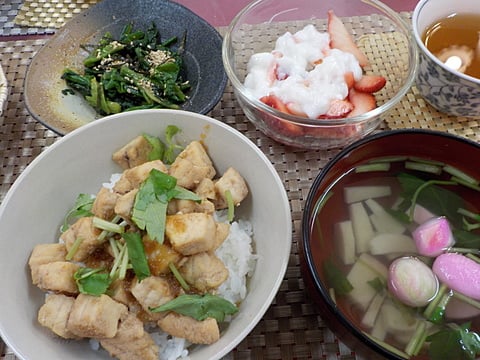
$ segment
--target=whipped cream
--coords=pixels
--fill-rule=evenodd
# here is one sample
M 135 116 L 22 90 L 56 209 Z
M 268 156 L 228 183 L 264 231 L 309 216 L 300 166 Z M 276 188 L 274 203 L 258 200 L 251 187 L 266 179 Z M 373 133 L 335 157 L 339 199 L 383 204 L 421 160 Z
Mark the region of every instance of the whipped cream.
M 348 95 L 349 91 L 345 78 L 346 73 L 351 72 L 357 82 L 362 76 L 362 69 L 353 54 L 330 48 L 330 37 L 328 33 L 321 33 L 312 25 L 308 25 L 294 34 L 288 32 L 277 39 L 274 49 L 269 53 L 265 52 L 254 54 L 250 59 L 247 66 L 248 73 L 245 79 L 244 85 L 257 99 L 269 95 L 275 95 L 297 114 L 304 114 L 310 118 L 317 118 L 326 113 L 330 106 L 331 101 L 345 99 Z

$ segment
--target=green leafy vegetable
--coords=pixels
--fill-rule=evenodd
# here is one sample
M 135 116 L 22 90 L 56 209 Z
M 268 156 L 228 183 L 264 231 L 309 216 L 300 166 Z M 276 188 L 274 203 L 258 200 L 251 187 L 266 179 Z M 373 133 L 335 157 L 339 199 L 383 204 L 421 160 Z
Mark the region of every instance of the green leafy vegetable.
M 345 295 L 349 293 L 353 288 L 352 284 L 350 282 L 344 274 L 335 264 L 332 259 L 327 259 L 324 263 L 324 271 L 327 282 L 328 285 L 334 289 L 337 295 Z
M 386 284 L 383 280 L 378 277 L 377 277 L 373 279 L 366 282 L 377 292 L 380 293 L 386 290 Z
M 183 148 L 175 143 L 174 140 L 175 135 L 179 133 L 182 130 L 176 126 L 172 125 L 168 125 L 166 129 L 165 134 L 166 149 L 162 161 L 167 164 L 172 164 L 174 161 L 176 157 L 176 152 L 174 152 L 178 149 L 179 150 L 183 149 Z
M 70 222 L 77 218 L 89 216 L 93 215 L 91 211 L 92 206 L 95 198 L 90 195 L 86 194 L 79 194 L 72 209 L 65 215 L 63 226 L 62 224 L 61 231 L 63 232 L 67 230 Z
M 80 292 L 86 294 L 97 296 L 104 294 L 110 285 L 112 281 L 108 273 L 103 272 L 103 269 L 94 269 L 83 267 L 75 271 L 74 278 Z
M 134 29 L 133 23 L 129 23 L 124 28 L 118 39 L 114 39 L 111 33 L 106 33 L 95 47 L 82 46 L 89 53 L 83 62 L 83 74 L 67 68 L 62 75 L 69 89 L 76 91 L 85 98 L 90 105 L 103 115 L 138 109 L 157 108 L 177 108 L 187 100 L 187 92 L 190 88 L 189 82 L 183 79 L 183 54 L 186 34 L 181 40 L 177 49 L 173 47 L 177 42 L 177 38 L 173 37 L 162 42 L 157 26 L 153 23 L 144 31 Z M 65 95 L 70 92 L 62 91 Z
M 149 162 L 150 161 L 156 160 L 158 159 L 162 160 L 164 155 L 165 149 L 165 144 L 157 137 L 146 134 L 143 134 L 144 139 L 145 138 L 152 148 L 147 157 Z
M 434 180 L 426 181 L 410 174 L 402 173 L 396 176 L 403 190 L 402 197 L 410 201 L 409 206 L 411 209 L 417 202 L 434 213 L 446 216 L 454 227 L 461 227 L 462 221 L 462 216 L 457 211 L 458 208 L 465 208 L 464 200 L 454 192 L 437 185 L 457 185 L 457 183 L 452 181 L 438 181 Z
M 128 257 L 131 264 L 134 272 L 137 277 L 140 281 L 150 276 L 151 274 L 141 236 L 137 233 L 124 233 L 122 237 L 126 242 L 128 253 Z
M 208 318 L 214 318 L 219 322 L 223 322 L 226 315 L 233 315 L 239 310 L 234 304 L 220 297 L 211 294 L 199 295 L 194 295 L 184 294 L 158 307 L 149 309 L 153 312 L 171 311 L 191 317 L 199 321 L 202 321 Z
M 471 324 L 467 323 L 460 326 L 452 324 L 450 324 L 450 328 L 443 329 L 427 337 L 427 341 L 430 342 L 429 351 L 430 360 L 475 360 L 476 355 L 480 354 L 480 338 L 478 334 L 469 330 Z
M 132 219 L 139 229 L 146 230 L 151 239 L 163 243 L 164 238 L 166 215 L 168 203 L 173 198 L 191 200 L 200 202 L 201 198 L 194 193 L 186 189 L 177 186 L 175 178 L 155 169 L 153 169 L 147 178 L 140 187 L 135 199 L 132 214 Z

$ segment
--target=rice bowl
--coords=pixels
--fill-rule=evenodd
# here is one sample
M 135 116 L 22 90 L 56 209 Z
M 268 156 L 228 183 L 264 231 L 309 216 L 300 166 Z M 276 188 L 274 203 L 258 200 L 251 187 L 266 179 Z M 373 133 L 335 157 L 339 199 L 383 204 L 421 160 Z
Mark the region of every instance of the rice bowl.
M 87 125 L 69 134 L 45 151 L 22 173 L 5 198 L 0 209 L 0 224 L 5 233 L 0 248 L 4 257 L 0 265 L 5 276 L 0 280 L 11 296 L 4 297 L 4 305 L 0 311 L 0 334 L 7 344 L 20 358 L 68 358 L 72 359 L 93 358 L 108 358 L 105 353 L 93 351 L 84 340 L 79 343 L 60 341 L 36 324 L 36 313 L 44 295 L 28 283 L 28 271 L 25 266 L 34 243 L 54 241 L 55 232 L 76 194 L 83 192 L 93 193 L 116 169 L 110 158 L 112 151 L 133 136 L 143 132 L 160 134 L 166 125 L 174 124 L 181 128 L 185 139 L 202 139 L 220 172 L 230 164 L 235 164 L 245 176 L 253 195 L 239 210 L 238 216 L 251 222 L 254 232 L 255 252 L 258 257 L 255 270 L 247 285 L 247 294 L 240 306 L 240 310 L 226 329 L 222 329 L 220 340 L 209 346 L 196 346 L 191 348 L 190 359 L 210 358 L 217 359 L 228 353 L 250 332 L 266 311 L 277 291 L 286 269 L 291 245 L 291 220 L 288 200 L 281 181 L 272 165 L 253 143 L 227 126 L 201 115 L 180 111 L 159 110 L 127 113 L 105 118 Z M 20 219 L 13 209 L 25 209 Z M 25 239 L 14 245 L 6 239 Z M 236 161 L 238 152 L 242 154 L 242 161 Z M 272 208 L 276 210 L 275 217 L 271 213 Z M 30 201 L 34 195 L 37 201 Z

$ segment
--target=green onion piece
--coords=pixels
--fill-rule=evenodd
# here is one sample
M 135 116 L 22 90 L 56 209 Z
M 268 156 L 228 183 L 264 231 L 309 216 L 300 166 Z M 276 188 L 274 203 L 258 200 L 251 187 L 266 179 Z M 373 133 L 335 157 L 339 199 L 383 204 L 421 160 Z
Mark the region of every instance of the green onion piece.
M 372 163 L 374 162 L 371 163 L 357 166 L 355 169 L 356 174 L 357 173 L 362 173 L 380 171 L 388 171 L 390 168 L 390 163 L 386 162 Z
M 176 267 L 171 261 L 168 265 L 170 269 L 174 276 L 177 280 L 181 286 L 185 291 L 189 291 L 190 290 L 190 286 L 188 284 L 182 276 Z
M 437 293 L 433 299 L 427 306 L 425 309 L 423 314 L 425 318 L 429 319 L 432 315 L 435 310 L 435 309 L 440 302 L 443 296 L 444 296 L 448 289 L 446 285 L 442 284 L 439 288 L 438 292 Z
M 435 174 L 436 175 L 440 175 L 442 171 L 442 169 L 440 166 L 424 163 L 410 161 L 406 161 L 405 164 L 405 168 L 411 170 L 421 171 L 427 173 Z
M 480 214 L 472 212 L 472 211 L 462 208 L 460 208 L 456 211 L 460 214 L 477 221 L 480 221 Z
M 449 165 L 445 165 L 443 168 L 443 172 L 444 171 L 451 175 L 464 180 L 466 182 L 470 184 L 477 185 L 479 185 L 480 182 L 474 178 L 468 175 L 464 172 L 454 167 Z
M 451 253 L 471 254 L 475 254 L 479 255 L 480 253 L 480 249 L 468 248 L 451 247 L 446 250 Z
M 425 321 L 419 321 L 417 326 L 410 340 L 405 349 L 405 352 L 410 356 L 417 354 L 421 348 L 421 347 L 426 339 L 426 325 Z
M 453 297 L 454 297 L 474 307 L 478 309 L 480 309 L 480 302 L 469 297 L 465 295 L 455 291 L 453 291 Z
M 76 238 L 70 249 L 66 255 L 66 260 L 68 261 L 72 260 L 75 254 L 78 250 L 80 246 L 84 239 L 80 237 Z
M 92 220 L 92 223 L 94 227 L 104 230 L 109 231 L 107 232 L 122 234 L 124 231 L 124 227 L 121 226 L 113 222 L 108 221 L 98 217 L 94 216 Z
M 126 274 L 128 267 L 129 259 L 128 248 L 126 244 L 125 246 L 125 250 L 122 258 L 120 264 L 118 274 L 118 279 L 122 280 L 125 279 Z
M 410 160 L 414 162 L 421 163 L 443 167 L 445 164 L 441 161 L 434 160 L 430 159 L 421 158 L 421 157 L 410 156 L 409 159 Z
M 464 186 L 474 190 L 480 192 L 480 186 L 478 185 L 465 180 L 465 179 L 456 176 L 452 176 L 450 180 L 455 181 Z
M 465 255 L 465 256 L 478 263 L 479 265 L 480 263 L 480 257 L 474 255 L 470 253 L 468 254 Z
M 116 240 L 114 238 L 110 238 L 109 241 L 110 246 L 113 253 L 113 255 L 115 259 L 118 258 L 120 251 L 119 247 Z
M 232 222 L 234 218 L 234 207 L 235 207 L 232 195 L 230 190 L 228 188 L 225 192 L 225 196 L 227 204 L 227 218 L 229 222 Z
M 369 163 L 372 163 L 389 162 L 389 163 L 403 161 L 407 160 L 407 157 L 405 156 L 386 156 L 382 157 L 378 157 L 370 160 Z
M 118 278 L 118 270 L 121 264 L 124 257 L 125 257 L 125 253 L 127 248 L 126 244 L 122 246 L 121 247 L 120 252 L 119 252 L 117 257 L 115 257 L 115 260 L 112 266 L 112 268 L 110 272 L 110 276 L 113 278 Z

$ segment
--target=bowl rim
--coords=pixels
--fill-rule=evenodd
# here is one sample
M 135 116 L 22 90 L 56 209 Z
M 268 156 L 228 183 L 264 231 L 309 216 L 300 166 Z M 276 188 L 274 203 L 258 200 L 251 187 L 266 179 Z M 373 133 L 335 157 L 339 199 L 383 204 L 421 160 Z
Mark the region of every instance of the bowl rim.
M 362 0 L 360 1 L 380 10 L 388 19 L 395 22 L 405 36 L 408 42 L 409 54 L 409 63 L 408 74 L 405 82 L 396 94 L 383 104 L 368 112 L 353 117 L 340 119 L 322 119 L 321 123 L 317 120 L 285 113 L 275 109 L 265 104 L 251 94 L 237 76 L 230 61 L 229 50 L 231 50 L 232 34 L 233 30 L 244 15 L 263 3 L 266 0 L 257 0 L 252 2 L 242 9 L 233 19 L 229 25 L 224 35 L 222 47 L 222 58 L 226 74 L 232 84 L 235 91 L 240 93 L 251 103 L 257 108 L 268 114 L 293 123 L 310 126 L 332 126 L 357 124 L 365 122 L 383 114 L 393 108 L 410 89 L 414 82 L 417 73 L 418 65 L 418 49 L 413 38 L 410 24 L 396 12 L 388 6 L 379 0 Z
M 235 334 L 228 345 L 223 347 L 222 350 L 216 353 L 213 359 L 219 359 L 227 354 L 245 339 L 264 316 L 277 294 L 285 275 L 288 265 L 292 242 L 292 221 L 290 204 L 287 193 L 279 174 L 267 156 L 256 146 L 254 142 L 241 132 L 233 127 L 206 115 L 184 110 L 160 109 L 150 109 L 146 110 L 138 110 L 110 115 L 89 123 L 72 131 L 60 138 L 36 157 L 19 175 L 6 194 L 0 206 L 0 219 L 6 211 L 9 204 L 14 195 L 33 169 L 48 156 L 58 148 L 63 146 L 69 139 L 77 137 L 86 132 L 91 132 L 92 127 L 102 127 L 105 122 L 113 123 L 119 118 L 137 116 L 147 113 L 171 115 L 180 114 L 193 118 L 202 119 L 206 122 L 203 126 L 206 130 L 210 126 L 219 127 L 232 134 L 239 137 L 261 160 L 272 175 L 275 182 L 281 190 L 282 203 L 284 204 L 284 209 L 287 216 L 285 225 L 287 234 L 285 248 L 281 253 L 283 257 L 280 266 L 272 276 L 271 287 L 268 291 L 268 296 L 258 303 L 257 313 L 249 315 L 248 325 Z M 14 340 L 8 333 L 2 321 L 0 323 L 0 334 L 5 343 L 22 359 L 26 359 L 21 349 L 17 348 Z
M 418 20 L 420 13 L 422 10 L 430 0 L 420 0 L 415 7 L 412 16 L 412 28 L 415 41 L 423 54 L 424 54 L 432 61 L 439 66 L 445 71 L 459 77 L 460 78 L 478 85 L 480 85 L 480 79 L 463 73 L 456 70 L 448 67 L 433 54 L 425 45 L 422 39 L 422 35 L 419 30 L 418 25 Z
M 352 324 L 339 309 L 331 298 L 328 290 L 323 284 L 321 280 L 314 260 L 311 254 L 310 237 L 311 222 L 310 215 L 315 212 L 316 202 L 315 204 L 316 190 L 331 169 L 335 166 L 337 162 L 346 157 L 354 150 L 358 147 L 378 139 L 405 134 L 423 134 L 434 136 L 447 138 L 453 141 L 465 143 L 480 148 L 480 144 L 472 140 L 453 134 L 436 130 L 426 129 L 408 128 L 410 129 L 398 129 L 381 131 L 367 136 L 350 144 L 334 156 L 318 174 L 314 179 L 310 188 L 306 199 L 302 218 L 301 243 L 300 247 L 307 270 L 315 287 L 315 291 L 319 293 L 329 312 L 332 313 L 349 332 L 369 348 L 379 354 L 391 359 L 400 360 L 405 360 L 405 359 L 383 347 Z

